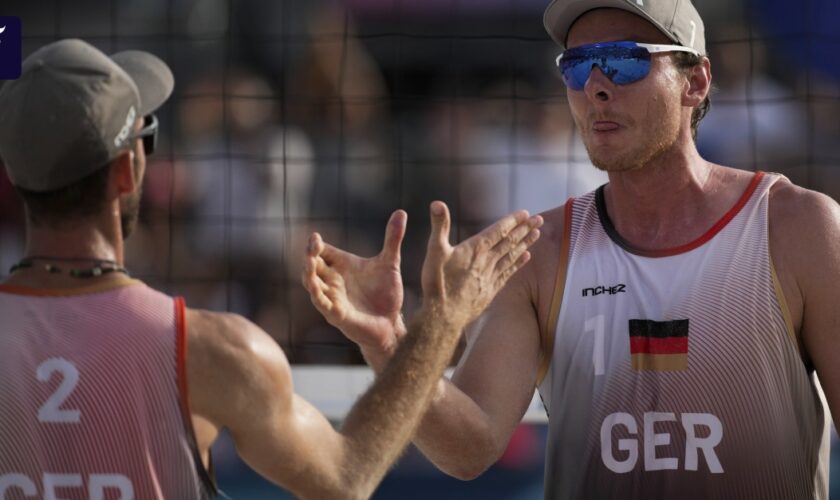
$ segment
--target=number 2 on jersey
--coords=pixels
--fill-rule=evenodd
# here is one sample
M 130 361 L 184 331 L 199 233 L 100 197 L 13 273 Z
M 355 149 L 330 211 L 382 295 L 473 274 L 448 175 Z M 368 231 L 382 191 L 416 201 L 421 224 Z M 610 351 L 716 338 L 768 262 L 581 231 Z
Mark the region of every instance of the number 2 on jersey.
M 62 405 L 74 390 L 79 380 L 79 371 L 73 364 L 62 358 L 50 358 L 39 365 L 36 372 L 38 380 L 42 382 L 47 382 L 51 379 L 54 372 L 58 372 L 63 377 L 57 389 L 38 410 L 38 420 L 43 423 L 80 423 L 80 410 L 70 409 L 61 409 Z

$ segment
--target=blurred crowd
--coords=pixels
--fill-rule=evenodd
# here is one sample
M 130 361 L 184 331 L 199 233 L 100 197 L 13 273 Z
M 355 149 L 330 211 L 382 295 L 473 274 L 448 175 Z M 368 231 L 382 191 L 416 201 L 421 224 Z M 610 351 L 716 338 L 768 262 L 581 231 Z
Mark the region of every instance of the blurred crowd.
M 542 1 L 303 1 L 229 0 L 28 2 L 11 0 L 6 10 L 23 18 L 25 54 L 52 39 L 78 35 L 110 52 L 136 47 L 155 52 L 174 68 L 177 93 L 161 113 L 163 149 L 149 161 L 140 231 L 129 241 L 127 265 L 134 275 L 174 294 L 184 294 L 191 306 L 238 311 L 268 329 L 297 363 L 359 362 L 358 353 L 315 314 L 297 280 L 308 233 L 317 229 L 328 241 L 363 255 L 376 254 L 389 213 L 399 207 L 410 214 L 403 269 L 408 288 L 407 309 L 415 307 L 428 201 L 441 198 L 451 205 L 459 239 L 515 208 L 543 211 L 603 184 L 607 176 L 591 166 L 571 120 L 562 85 L 551 67 L 555 49 L 541 30 Z M 743 168 L 779 171 L 801 184 L 840 198 L 840 87 L 834 74 L 777 56 L 780 38 L 761 34 L 773 26 L 752 12 L 751 2 L 699 2 L 706 23 L 715 84 L 712 110 L 701 125 L 697 146 L 708 160 Z M 21 254 L 21 209 L 5 178 L 0 184 L 0 264 L 6 268 Z

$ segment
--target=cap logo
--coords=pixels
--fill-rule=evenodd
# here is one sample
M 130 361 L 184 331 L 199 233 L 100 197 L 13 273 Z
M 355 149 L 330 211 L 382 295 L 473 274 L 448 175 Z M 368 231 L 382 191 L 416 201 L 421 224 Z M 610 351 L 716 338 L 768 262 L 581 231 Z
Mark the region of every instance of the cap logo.
M 120 131 L 115 138 L 113 142 L 115 147 L 119 147 L 128 137 L 136 119 L 136 111 L 133 105 L 129 110 L 124 124 Z
M 644 7 L 644 1 L 642 0 L 636 0 L 636 4 L 640 6 Z

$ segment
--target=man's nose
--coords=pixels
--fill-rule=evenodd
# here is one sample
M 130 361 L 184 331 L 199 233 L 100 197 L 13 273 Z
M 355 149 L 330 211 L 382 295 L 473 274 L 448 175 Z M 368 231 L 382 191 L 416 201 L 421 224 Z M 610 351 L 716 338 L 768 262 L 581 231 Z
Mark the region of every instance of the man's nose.
M 589 98 L 594 101 L 599 101 L 603 102 L 611 100 L 613 96 L 614 84 L 603 72 L 598 64 L 593 64 L 591 72 L 584 86 L 584 91 Z

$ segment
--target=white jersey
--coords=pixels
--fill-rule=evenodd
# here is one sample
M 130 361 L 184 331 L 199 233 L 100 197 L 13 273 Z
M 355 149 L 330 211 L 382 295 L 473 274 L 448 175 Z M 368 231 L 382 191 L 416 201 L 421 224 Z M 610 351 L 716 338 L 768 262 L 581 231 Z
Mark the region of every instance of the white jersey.
M 550 352 L 541 371 L 539 390 L 549 413 L 549 441 L 547 449 L 545 491 L 546 499 L 597 498 L 762 499 L 827 498 L 828 437 L 825 413 L 812 367 L 805 367 L 768 248 L 768 201 L 770 188 L 781 176 L 757 173 L 738 203 L 701 238 L 678 248 L 653 252 L 639 249 L 622 239 L 611 224 L 604 205 L 603 187 L 567 204 L 564 246 L 551 318 L 557 318 L 553 333 L 544 337 L 544 352 Z

